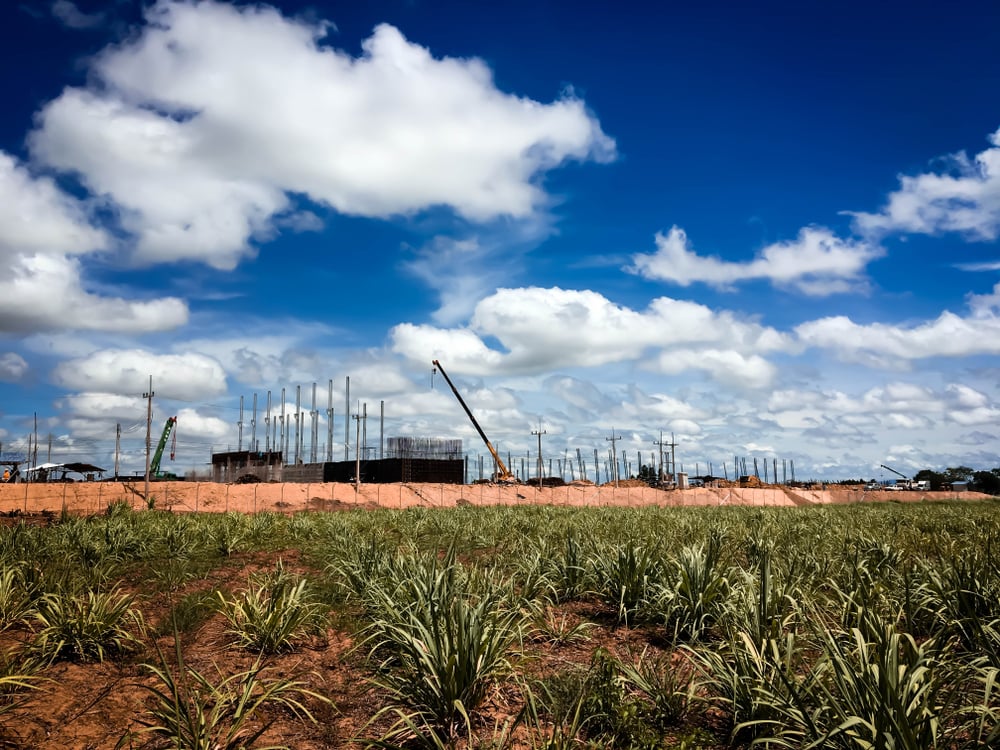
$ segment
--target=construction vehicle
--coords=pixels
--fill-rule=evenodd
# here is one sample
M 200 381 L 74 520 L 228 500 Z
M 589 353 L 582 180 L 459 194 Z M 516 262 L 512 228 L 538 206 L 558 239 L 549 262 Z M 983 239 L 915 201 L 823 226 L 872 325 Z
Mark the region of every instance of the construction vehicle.
M 167 419 L 157 447 L 151 459 L 149 473 L 151 478 L 162 480 L 174 480 L 178 479 L 177 475 L 169 472 L 162 472 L 160 467 L 163 454 L 168 440 L 177 420 L 177 416 L 172 416 Z M 176 441 L 172 447 L 170 457 L 173 461 L 175 454 Z
M 900 472 L 886 465 L 879 466 L 897 475 L 901 478 L 887 489 L 906 490 L 914 490 L 925 491 L 930 489 L 930 483 L 926 480 L 918 480 L 910 479 Z
M 443 367 L 438 360 L 433 360 L 432 364 L 439 371 L 446 381 L 482 439 L 493 458 L 496 466 L 496 472 L 493 478 L 495 482 L 511 484 L 519 481 L 515 475 L 511 473 L 488 438 Z
M 896 480 L 895 484 L 887 487 L 887 489 L 894 489 L 899 490 L 906 489 L 910 489 L 910 482 L 911 480 L 902 473 L 888 466 L 881 464 L 880 467 L 887 470 L 900 477 L 902 479 Z

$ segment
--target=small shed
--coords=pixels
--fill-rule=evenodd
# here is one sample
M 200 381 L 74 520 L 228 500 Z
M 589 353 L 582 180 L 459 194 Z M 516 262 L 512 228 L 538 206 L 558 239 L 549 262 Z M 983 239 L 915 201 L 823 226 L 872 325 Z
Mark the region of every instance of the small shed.
M 45 463 L 26 469 L 29 481 L 37 482 L 54 481 L 78 481 L 67 475 L 71 474 L 80 474 L 82 480 L 93 481 L 101 476 L 106 470 L 91 464 L 75 462 L 69 463 Z M 56 473 L 62 476 L 56 477 Z

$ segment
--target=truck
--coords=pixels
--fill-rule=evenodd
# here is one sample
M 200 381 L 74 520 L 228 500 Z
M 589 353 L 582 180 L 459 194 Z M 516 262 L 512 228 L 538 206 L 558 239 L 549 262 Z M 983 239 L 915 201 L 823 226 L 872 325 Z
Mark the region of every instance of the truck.
M 900 478 L 893 484 L 887 485 L 886 489 L 891 491 L 908 490 L 913 490 L 913 480 L 908 477 L 904 473 L 884 464 L 878 464 L 884 469 L 891 472 Z
M 901 477 L 893 485 L 889 485 L 884 489 L 898 491 L 904 490 L 919 491 L 926 491 L 930 490 L 930 482 L 927 480 L 920 480 L 910 479 L 900 472 L 884 464 L 879 466 Z

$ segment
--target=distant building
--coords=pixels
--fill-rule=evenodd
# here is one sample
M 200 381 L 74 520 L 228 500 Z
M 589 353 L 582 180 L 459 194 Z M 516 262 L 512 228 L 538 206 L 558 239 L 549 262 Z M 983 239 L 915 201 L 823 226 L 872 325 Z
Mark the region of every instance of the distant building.
M 250 474 L 260 481 L 278 481 L 282 480 L 283 458 L 281 451 L 262 452 L 256 451 L 232 451 L 212 454 L 212 481 L 226 483 L 236 482 Z
M 365 458 L 345 461 L 307 463 L 284 465 L 281 451 L 268 453 L 245 451 L 212 454 L 212 471 L 213 481 L 225 483 L 235 482 L 251 475 L 262 481 L 278 481 L 304 483 L 339 482 L 354 482 L 359 463 L 361 483 L 383 483 L 416 482 L 465 484 L 466 466 L 460 439 L 396 437 L 387 439 L 385 457 L 378 459 Z M 371 452 L 370 448 L 362 452 L 367 455 Z

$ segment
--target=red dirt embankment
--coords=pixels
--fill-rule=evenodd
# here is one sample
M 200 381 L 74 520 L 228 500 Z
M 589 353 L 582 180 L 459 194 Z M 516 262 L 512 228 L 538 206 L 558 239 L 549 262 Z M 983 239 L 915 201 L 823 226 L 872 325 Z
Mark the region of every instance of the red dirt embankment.
M 809 490 L 786 488 L 700 488 L 684 490 L 661 490 L 652 488 L 573 485 L 559 487 L 429 484 L 363 484 L 357 489 L 351 484 L 325 483 L 317 484 L 271 483 L 232 485 L 203 482 L 152 482 L 149 489 L 153 507 L 183 512 L 272 511 L 335 510 L 352 508 L 453 507 L 457 505 L 499 505 L 630 506 L 656 505 L 667 506 L 797 506 L 871 502 L 957 499 L 980 500 L 989 496 L 971 492 L 870 492 L 848 489 Z M 141 481 L 133 483 L 92 482 L 0 485 L 0 513 L 8 515 L 66 511 L 75 514 L 102 513 L 111 503 L 124 502 L 138 509 L 150 507 L 143 495 L 144 485 Z

